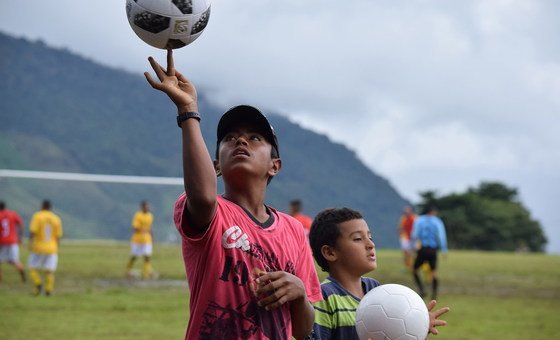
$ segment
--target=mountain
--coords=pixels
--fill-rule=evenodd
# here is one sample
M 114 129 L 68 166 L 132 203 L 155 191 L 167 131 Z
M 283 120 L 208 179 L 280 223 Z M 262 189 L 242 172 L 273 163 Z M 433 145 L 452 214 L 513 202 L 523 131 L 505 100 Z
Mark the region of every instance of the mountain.
M 182 173 L 180 150 L 180 130 L 176 127 L 174 106 L 165 95 L 150 88 L 143 76 L 104 66 L 65 50 L 52 48 L 40 41 L 29 41 L 0 33 L 0 121 L 0 169 L 51 171 L 124 175 L 181 177 Z M 326 136 L 309 131 L 278 114 L 264 110 L 277 132 L 283 164 L 280 174 L 271 182 L 266 199 L 267 203 L 285 212 L 291 199 L 298 198 L 304 201 L 304 211 L 312 216 L 325 207 L 346 206 L 360 210 L 368 221 L 378 247 L 396 247 L 398 243 L 395 227 L 402 208 L 407 203 L 386 180 L 367 168 L 350 149 L 329 140 Z M 150 200 L 155 216 L 155 240 L 171 241 L 177 238 L 172 221 L 173 202 L 182 191 L 182 186 L 142 185 L 7 178 L 0 178 L 0 199 L 5 201 L 9 208 L 16 210 L 28 221 L 44 197 L 51 200 L 55 211 L 63 217 L 66 238 L 103 238 L 128 239 L 130 232 L 130 220 L 141 199 Z M 212 102 L 211 92 L 199 87 L 199 107 L 203 116 L 202 125 L 203 134 L 212 156 L 216 145 L 215 128 L 221 114 L 227 109 Z

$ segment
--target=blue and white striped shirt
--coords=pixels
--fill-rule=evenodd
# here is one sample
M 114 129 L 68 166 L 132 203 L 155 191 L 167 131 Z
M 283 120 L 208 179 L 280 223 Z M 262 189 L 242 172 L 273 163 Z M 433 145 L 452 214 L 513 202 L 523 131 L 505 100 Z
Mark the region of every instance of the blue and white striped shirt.
M 332 277 L 327 277 L 321 284 L 321 288 L 323 299 L 313 304 L 315 309 L 315 323 L 313 327 L 313 339 L 341 339 L 346 340 L 359 339 L 355 326 L 355 315 L 360 299 L 349 292 Z M 372 289 L 380 285 L 378 281 L 371 278 L 361 277 L 363 292 L 366 293 Z

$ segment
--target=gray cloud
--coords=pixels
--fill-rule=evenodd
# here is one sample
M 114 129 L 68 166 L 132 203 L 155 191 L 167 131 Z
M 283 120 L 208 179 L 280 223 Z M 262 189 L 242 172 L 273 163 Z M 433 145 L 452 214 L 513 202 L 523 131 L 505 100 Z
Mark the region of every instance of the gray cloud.
M 551 249 L 560 253 L 560 223 L 549 205 L 560 191 L 560 136 L 557 132 L 560 120 L 560 21 L 556 19 L 560 4 L 554 1 L 471 1 L 465 2 L 407 1 L 376 2 L 365 0 L 338 2 L 286 0 L 282 1 L 214 0 L 209 24 L 202 36 L 191 45 L 176 52 L 176 65 L 197 84 L 210 90 L 215 98 L 225 105 L 247 102 L 287 114 L 292 120 L 351 147 L 372 169 L 385 176 L 408 198 L 416 201 L 418 191 L 432 189 L 445 193 L 476 185 L 482 180 L 499 180 L 519 188 L 523 200 L 543 223 L 552 241 Z M 148 69 L 147 56 L 152 55 L 163 60 L 164 52 L 150 47 L 140 41 L 128 26 L 123 2 L 100 0 L 85 7 L 77 1 L 62 0 L 48 3 L 2 2 L 0 10 L 0 29 L 13 34 L 42 39 L 56 46 L 62 46 L 107 65 L 119 67 L 138 73 Z

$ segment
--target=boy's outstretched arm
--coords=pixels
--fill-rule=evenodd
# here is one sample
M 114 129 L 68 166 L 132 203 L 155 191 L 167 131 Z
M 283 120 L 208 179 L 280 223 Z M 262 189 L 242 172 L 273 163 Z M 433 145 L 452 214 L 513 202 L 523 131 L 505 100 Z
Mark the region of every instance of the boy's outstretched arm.
M 448 307 L 444 307 L 439 309 L 434 312 L 432 312 L 436 304 L 436 300 L 431 300 L 427 305 L 430 317 L 429 332 L 437 336 L 438 332 L 437 328 L 435 327 L 442 326 L 447 326 L 447 321 L 438 319 L 440 316 L 448 312 L 451 309 Z
M 217 181 L 214 167 L 200 129 L 200 123 L 195 117 L 182 122 L 182 149 L 184 184 L 187 197 L 186 208 L 189 214 L 189 224 L 197 230 L 182 230 L 187 234 L 204 230 L 212 218 L 216 205 Z M 155 81 L 147 71 L 144 74 L 149 84 L 154 88 L 167 94 L 177 107 L 178 114 L 188 112 L 198 112 L 197 94 L 195 86 L 184 76 L 175 69 L 172 50 L 168 48 L 167 55 L 167 68 L 162 67 L 151 56 L 148 59 L 159 81 Z

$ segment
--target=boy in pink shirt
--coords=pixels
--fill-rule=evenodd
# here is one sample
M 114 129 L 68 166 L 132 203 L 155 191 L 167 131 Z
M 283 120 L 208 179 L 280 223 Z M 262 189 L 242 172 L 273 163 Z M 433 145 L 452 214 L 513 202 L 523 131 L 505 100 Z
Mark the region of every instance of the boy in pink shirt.
M 201 133 L 196 90 L 193 83 L 174 69 L 172 51 L 168 49 L 167 68 L 162 67 L 150 56 L 149 61 L 159 80 L 154 80 L 146 71 L 145 76 L 152 87 L 167 94 L 178 108 L 177 121 L 182 133 L 185 193 L 180 196 L 175 204 L 174 221 L 181 236 L 184 261 L 190 289 L 190 317 L 185 339 L 214 339 L 222 338 L 253 339 L 273 339 L 304 338 L 311 333 L 314 317 L 312 303 L 322 298 L 313 260 L 302 228 L 295 219 L 264 204 L 267 185 L 281 168 L 277 139 L 266 117 L 256 108 L 245 105 L 236 106 L 224 113 L 218 125 L 216 159 L 212 162 Z M 223 195 L 217 195 L 217 176 L 222 176 L 225 190 Z

